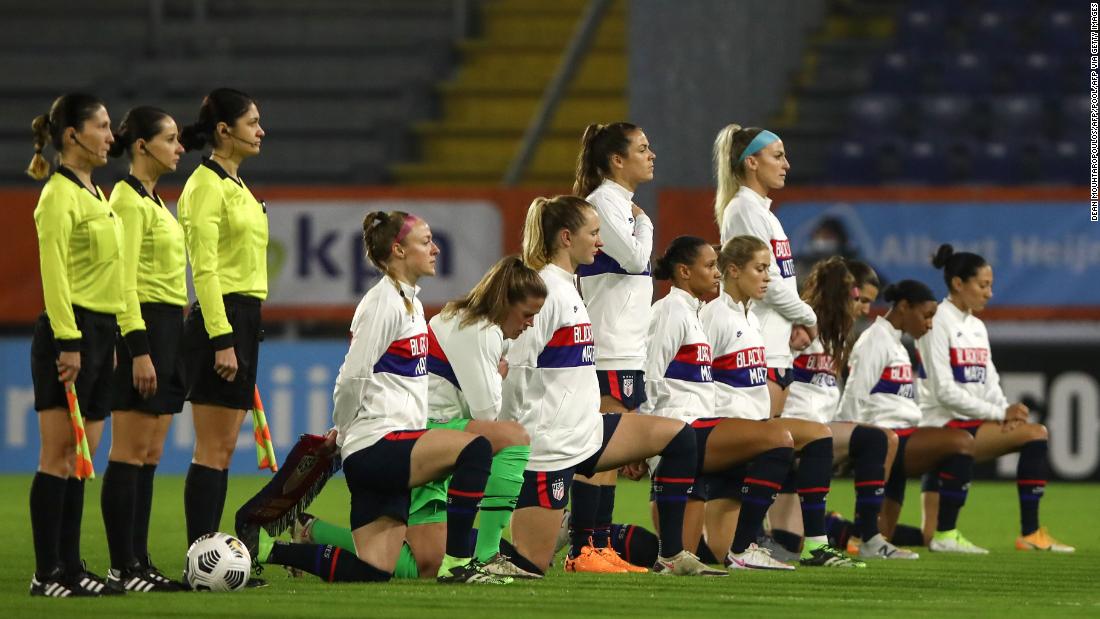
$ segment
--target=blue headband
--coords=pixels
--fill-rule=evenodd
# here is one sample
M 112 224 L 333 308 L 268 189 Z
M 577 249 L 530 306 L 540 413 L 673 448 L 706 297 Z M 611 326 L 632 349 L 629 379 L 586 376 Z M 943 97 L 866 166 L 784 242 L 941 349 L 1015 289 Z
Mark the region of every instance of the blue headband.
M 743 162 L 747 157 L 753 155 L 772 143 L 780 140 L 779 136 L 768 130 L 763 130 L 758 133 L 741 154 L 737 162 L 739 164 Z

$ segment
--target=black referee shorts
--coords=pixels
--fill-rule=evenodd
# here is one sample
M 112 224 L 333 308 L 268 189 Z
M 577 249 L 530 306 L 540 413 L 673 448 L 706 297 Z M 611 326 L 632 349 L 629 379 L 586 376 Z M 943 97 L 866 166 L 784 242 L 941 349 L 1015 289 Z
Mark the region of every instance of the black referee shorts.
M 112 410 L 138 411 L 155 415 L 176 414 L 182 410 L 186 389 L 184 381 L 184 362 L 182 357 L 183 315 L 183 306 L 160 303 L 141 303 L 141 313 L 145 324 L 150 354 L 157 377 L 157 392 L 148 399 L 143 398 L 133 386 L 133 356 L 123 337 L 119 337 L 116 346 L 118 364 L 114 376 L 112 396 Z
M 238 370 L 233 382 L 227 382 L 216 373 L 214 367 L 215 352 L 205 327 L 202 311 L 198 303 L 194 304 L 184 323 L 184 350 L 185 368 L 184 373 L 187 389 L 186 399 L 194 404 L 203 404 L 242 410 L 252 409 L 256 382 L 259 344 L 263 336 L 261 324 L 261 302 L 258 298 L 237 294 L 223 295 L 226 316 L 233 330 L 233 344 L 237 358 Z
M 111 386 L 113 378 L 114 354 L 114 345 L 118 329 L 115 315 L 95 312 L 73 305 L 76 324 L 82 335 L 80 349 L 81 368 L 75 382 L 78 401 L 83 416 L 89 421 L 102 421 L 109 415 L 111 408 Z M 58 369 L 56 364 L 60 351 L 47 315 L 43 312 L 36 321 L 31 348 L 31 365 L 36 411 L 58 408 L 69 409 L 64 385 L 58 381 Z

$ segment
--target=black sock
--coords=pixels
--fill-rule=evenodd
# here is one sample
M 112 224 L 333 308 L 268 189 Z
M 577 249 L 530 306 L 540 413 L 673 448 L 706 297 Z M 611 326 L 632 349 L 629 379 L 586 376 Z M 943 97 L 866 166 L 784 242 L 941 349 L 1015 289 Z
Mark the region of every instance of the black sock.
M 110 461 L 103 476 L 101 492 L 101 510 L 104 523 L 111 565 L 112 569 L 121 570 L 127 568 L 134 561 L 133 533 L 137 483 L 140 467 L 129 463 Z
M 853 463 L 853 472 L 856 497 L 854 532 L 863 540 L 869 540 L 879 533 L 877 521 L 885 493 L 885 462 L 889 445 L 887 436 L 882 430 L 865 426 L 856 426 L 852 432 L 849 445 L 849 456 Z M 844 541 L 839 547 L 843 548 L 847 541 L 846 534 Z
M 901 546 L 924 546 L 924 537 L 923 532 L 920 528 L 902 524 L 896 524 L 894 533 L 890 540 L 894 545 Z
M 523 555 L 507 540 L 502 538 L 500 544 L 500 551 L 503 555 L 507 556 L 512 563 L 523 570 L 540 575 L 544 575 L 544 572 Z
M 229 470 L 225 469 L 220 471 L 221 476 L 218 483 L 217 498 L 217 503 L 212 514 L 212 531 L 219 531 L 224 509 L 228 486 Z
M 61 558 L 66 570 L 70 574 L 78 573 L 83 571 L 80 546 L 81 528 L 84 499 L 84 481 L 71 476 L 67 481 L 63 509 L 60 542 L 60 550 Z
M 797 483 L 797 491 L 800 499 L 805 537 L 819 537 L 825 535 L 825 515 L 826 499 L 830 486 L 832 470 L 833 440 L 831 436 L 813 441 L 804 446 L 800 453 L 796 479 Z
M 1047 462 L 1048 440 L 1037 440 L 1026 443 L 1020 450 L 1017 471 L 1017 481 L 1021 526 L 1021 535 L 1028 535 L 1036 531 L 1039 527 L 1039 503 L 1044 493 L 1047 480 Z
M 154 480 L 157 464 L 146 464 L 139 468 L 137 480 L 134 515 L 133 532 L 133 554 L 137 560 L 147 567 L 150 562 L 148 555 L 148 540 L 154 485 Z
M 797 553 L 801 551 L 802 540 L 802 536 L 787 530 L 779 529 L 773 527 L 771 531 L 771 535 L 775 542 L 790 552 Z
M 845 519 L 834 513 L 826 515 L 826 532 L 830 545 L 836 548 L 844 550 L 855 527 L 854 523 Z
M 62 510 L 58 508 L 64 503 L 67 484 L 66 479 L 38 471 L 33 478 L 30 490 L 30 513 L 36 565 L 36 577 L 41 581 L 60 564 L 60 552 L 59 547 L 61 534 Z
M 599 547 L 606 547 L 610 546 L 610 531 L 612 526 L 616 486 L 614 485 L 603 485 L 599 487 L 600 491 L 598 509 L 596 512 L 595 525 L 593 534 L 594 546 Z
M 594 536 L 601 495 L 601 487 L 590 483 L 574 480 L 571 491 L 571 510 L 569 526 L 571 545 L 569 553 L 569 557 L 575 557 L 579 555 L 582 548 L 589 544 L 589 538 Z
M 973 456 L 964 454 L 953 454 L 941 467 L 939 471 L 940 487 L 940 496 L 937 531 L 949 531 L 956 528 L 958 514 L 965 503 L 972 474 Z
M 346 551 L 337 546 L 325 545 L 288 543 L 279 541 L 275 542 L 268 559 L 267 563 L 294 567 L 315 575 L 328 582 L 385 582 L 390 580 L 393 575 L 359 559 L 354 553 Z
M 771 449 L 759 455 L 749 463 L 742 487 L 741 500 L 741 508 L 731 550 L 735 553 L 743 552 L 749 545 L 755 542 L 765 515 L 772 504 L 791 466 L 794 450 L 788 447 Z
M 184 503 L 188 546 L 201 536 L 217 530 L 214 518 L 214 514 L 219 502 L 225 498 L 218 498 L 221 481 L 222 471 L 193 463 L 189 467 L 185 482 L 184 495 Z
M 610 542 L 615 551 L 626 561 L 635 565 L 648 568 L 653 566 L 657 561 L 659 549 L 659 540 L 656 534 L 642 527 L 634 525 L 612 524 L 610 530 Z
M 479 436 L 467 444 L 457 457 L 447 493 L 447 528 L 446 555 L 459 558 L 472 557 L 473 547 L 469 542 L 470 534 L 489 475 L 493 455 L 491 443 L 485 437 Z
M 686 504 L 688 490 L 694 482 L 698 463 L 695 431 L 691 426 L 685 425 L 661 452 L 661 459 L 653 476 L 651 486 L 657 509 L 660 534 L 660 555 L 667 558 L 674 556 L 683 550 L 682 532 L 684 511 Z

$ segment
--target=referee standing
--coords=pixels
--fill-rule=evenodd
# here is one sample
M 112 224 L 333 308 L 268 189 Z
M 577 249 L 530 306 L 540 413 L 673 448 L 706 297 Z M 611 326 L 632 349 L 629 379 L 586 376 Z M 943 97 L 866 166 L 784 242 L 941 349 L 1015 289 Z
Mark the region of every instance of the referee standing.
M 111 193 L 110 206 L 123 225 L 122 282 L 125 309 L 119 316 L 121 337 L 116 344 L 117 367 L 114 375 L 112 406 L 112 441 L 101 494 L 101 504 L 111 561 L 107 582 L 129 591 L 177 591 L 182 589 L 150 564 L 147 545 L 155 472 L 173 416 L 181 411 L 184 399 L 183 364 L 180 355 L 183 326 L 183 309 L 187 301 L 183 230 L 154 189 L 160 176 L 175 170 L 182 152 L 176 123 L 165 111 L 144 105 L 129 110 L 118 127 L 110 154 L 114 157 L 129 155 L 131 163 L 128 175 L 116 184 Z
M 48 114 L 37 116 L 32 123 L 35 154 L 26 173 L 40 181 L 49 176 L 33 214 L 38 238 L 45 311 L 36 321 L 31 350 L 31 368 L 40 433 L 40 457 L 30 492 L 30 512 L 37 568 L 29 589 L 32 596 L 63 597 L 122 593 L 87 571 L 80 555 L 80 536 L 85 482 L 73 476 L 76 435 L 69 419 L 65 383 L 75 382 L 81 410 L 88 420 L 86 432 L 93 453 L 109 411 L 117 314 L 123 310 L 120 258 L 122 224 L 112 212 L 102 191 L 92 183 L 91 171 L 106 164 L 113 138 L 108 114 L 103 101 L 89 94 L 70 93 L 55 99 Z M 48 142 L 57 151 L 59 166 L 53 175 L 42 153 Z
M 257 373 L 261 304 L 267 295 L 267 262 L 268 224 L 265 206 L 255 198 L 238 174 L 242 161 L 259 154 L 263 134 L 255 101 L 244 92 L 219 87 L 202 101 L 197 122 L 182 129 L 181 142 L 189 152 L 210 145 L 213 151 L 188 178 L 177 206 L 190 260 L 197 299 L 184 323 L 184 350 L 187 399 L 192 402 L 196 442 L 185 485 L 184 500 L 188 544 L 206 533 L 217 531 L 225 502 L 229 466 L 246 409 L 251 409 Z

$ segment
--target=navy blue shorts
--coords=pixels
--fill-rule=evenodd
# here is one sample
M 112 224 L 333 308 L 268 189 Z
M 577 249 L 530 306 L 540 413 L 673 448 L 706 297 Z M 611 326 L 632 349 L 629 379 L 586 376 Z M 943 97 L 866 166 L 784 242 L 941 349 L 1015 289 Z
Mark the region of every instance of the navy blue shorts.
M 603 427 L 603 437 L 601 446 L 593 455 L 573 467 L 552 471 L 523 471 L 524 483 L 518 496 L 516 510 L 528 507 L 539 507 L 555 510 L 564 509 L 568 503 L 574 474 L 590 476 L 597 472 L 596 467 L 621 419 L 621 414 L 613 413 L 602 415 Z
M 794 374 L 791 368 L 779 368 L 767 367 L 767 380 L 774 383 L 785 391 L 794 380 Z
M 623 404 L 626 409 L 632 411 L 639 409 L 642 403 L 647 401 L 645 389 L 644 372 L 639 370 L 597 370 L 597 376 L 601 395 L 611 397 Z
M 387 516 L 404 523 L 408 521 L 410 498 L 409 480 L 411 465 L 411 453 L 416 441 L 429 430 L 423 429 L 390 432 L 371 446 L 355 452 L 342 461 L 345 478 L 351 494 L 350 524 L 352 531 L 382 517 Z

